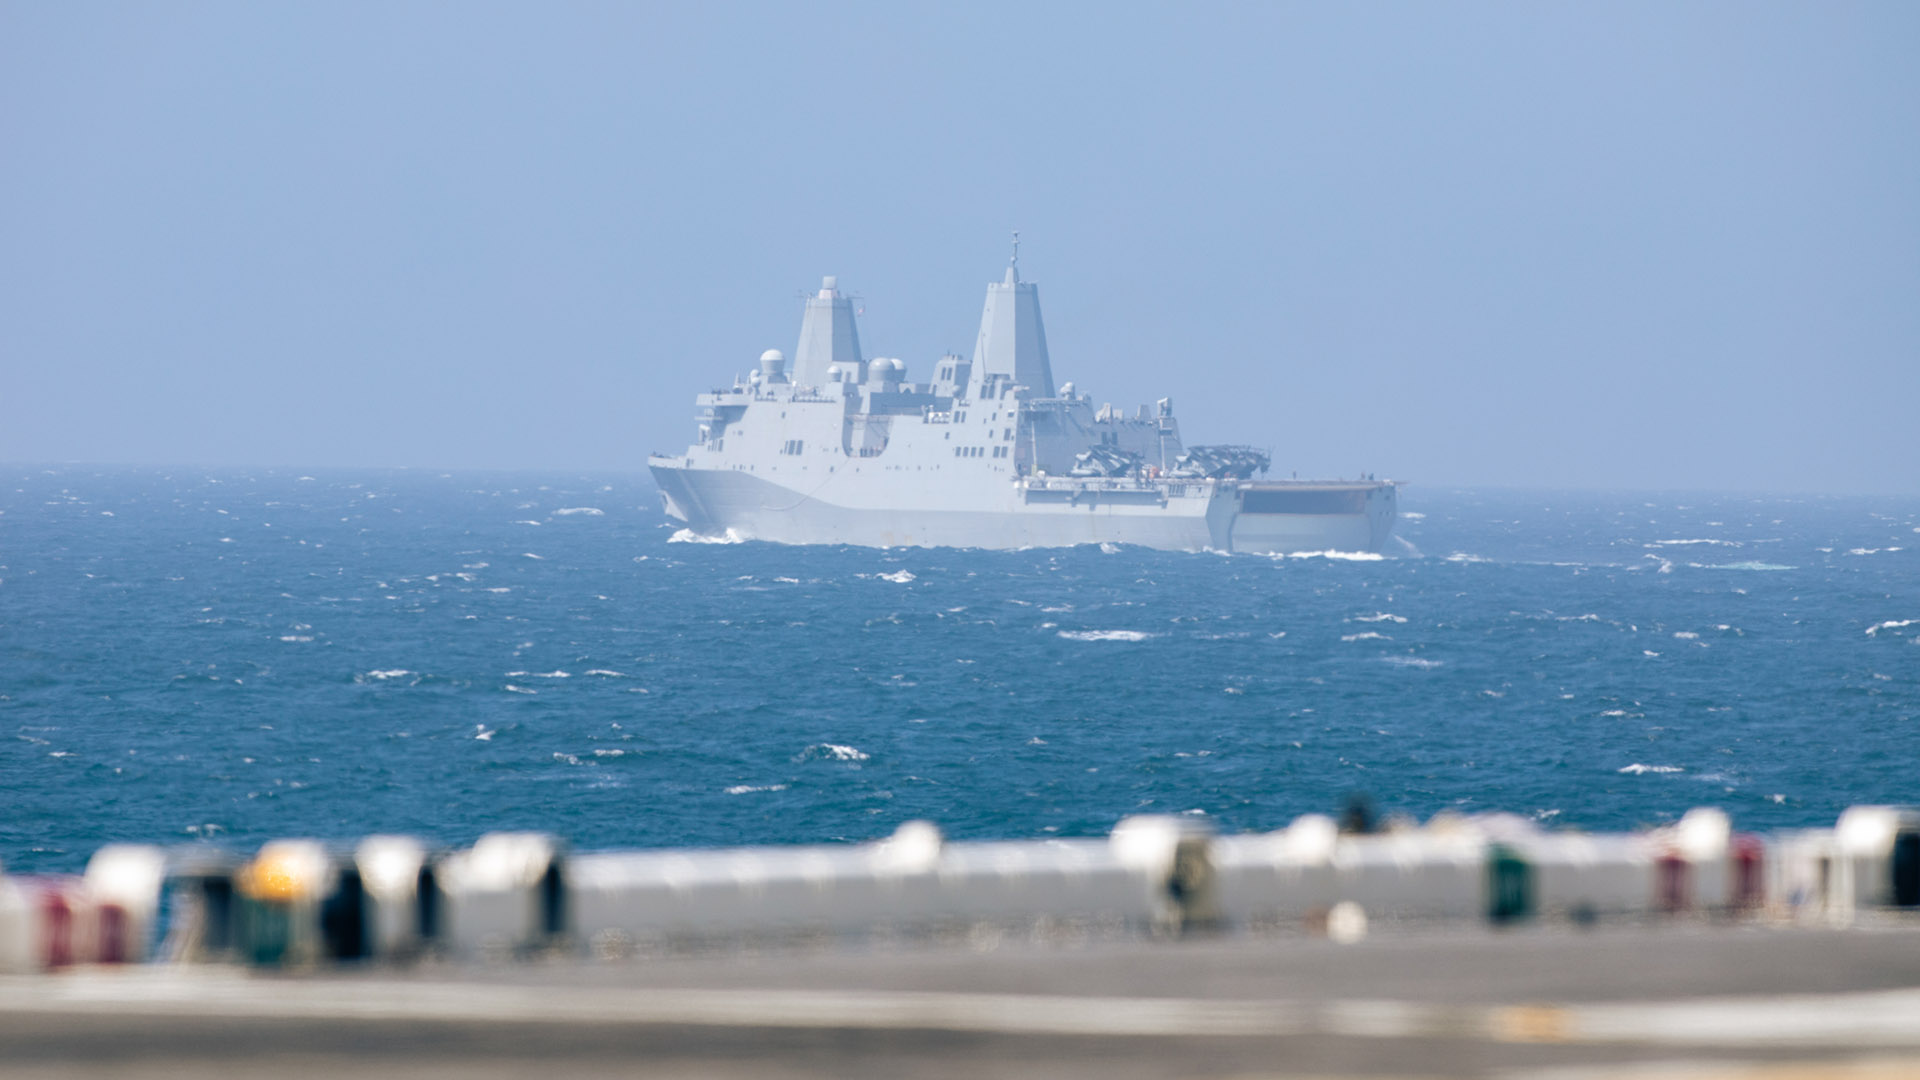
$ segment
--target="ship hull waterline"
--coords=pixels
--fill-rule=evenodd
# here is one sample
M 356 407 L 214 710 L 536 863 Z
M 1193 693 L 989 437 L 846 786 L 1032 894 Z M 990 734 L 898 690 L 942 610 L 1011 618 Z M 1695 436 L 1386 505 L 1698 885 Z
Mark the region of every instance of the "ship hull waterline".
M 1113 488 L 1060 480 L 1008 484 L 1002 504 L 959 508 L 911 505 L 907 499 L 864 507 L 789 488 L 746 471 L 684 467 L 678 459 L 657 459 L 649 464 L 666 513 L 697 537 L 873 547 L 946 547 L 1008 550 L 1098 544 L 1132 545 L 1166 551 L 1209 551 L 1276 555 L 1315 552 L 1380 552 L 1395 520 L 1395 485 L 1386 482 L 1265 484 L 1208 481 Z

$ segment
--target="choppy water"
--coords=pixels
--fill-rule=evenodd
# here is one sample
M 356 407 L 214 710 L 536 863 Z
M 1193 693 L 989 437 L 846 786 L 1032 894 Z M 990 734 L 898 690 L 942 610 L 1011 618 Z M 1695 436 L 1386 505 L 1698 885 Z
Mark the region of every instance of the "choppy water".
M 675 543 L 644 477 L 156 472 L 12 468 L 0 496 L 0 860 L 13 870 L 77 868 L 100 842 L 214 837 L 244 846 L 275 836 L 407 831 L 454 843 L 497 828 L 549 828 L 585 847 L 858 840 L 921 816 L 968 838 L 1099 834 L 1130 812 L 1206 813 L 1226 831 L 1271 828 L 1365 790 L 1380 810 L 1507 809 L 1571 827 L 1629 828 L 1716 803 L 1752 829 L 1829 822 L 1848 803 L 1920 799 L 1920 501 L 1405 490 L 1399 541 L 1387 558 L 1224 556 L 1091 548 L 1004 553 Z

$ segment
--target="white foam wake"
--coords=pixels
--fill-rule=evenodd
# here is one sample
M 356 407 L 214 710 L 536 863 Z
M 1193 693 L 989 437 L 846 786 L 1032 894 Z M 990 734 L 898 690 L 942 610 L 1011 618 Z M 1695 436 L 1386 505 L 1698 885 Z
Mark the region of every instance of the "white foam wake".
M 1142 642 L 1157 635 L 1145 632 L 1130 630 L 1069 631 L 1063 630 L 1058 632 L 1059 637 L 1069 640 L 1089 642 L 1105 641 Z
M 1865 634 L 1872 637 L 1882 630 L 1888 630 L 1899 629 L 1920 624 L 1920 619 L 1909 619 L 1907 620 L 1890 620 L 1879 623 L 1866 629 Z
M 604 511 L 594 507 L 571 507 L 558 509 L 553 512 L 554 516 L 584 515 L 589 516 L 604 516 Z
M 1330 550 L 1287 553 L 1287 558 L 1321 558 L 1354 561 L 1383 561 L 1386 557 L 1380 553 L 1366 552 L 1348 552 L 1328 549 Z
M 717 536 L 702 535 L 686 528 L 682 528 L 673 533 L 668 539 L 668 543 L 725 544 L 736 544 L 744 542 L 748 538 L 731 528 L 727 529 L 724 534 Z
M 1622 774 L 1639 775 L 1651 773 L 1658 774 L 1666 774 L 1679 773 L 1685 771 L 1682 767 L 1663 765 L 1650 765 L 1635 763 L 1621 768 L 1617 771 Z

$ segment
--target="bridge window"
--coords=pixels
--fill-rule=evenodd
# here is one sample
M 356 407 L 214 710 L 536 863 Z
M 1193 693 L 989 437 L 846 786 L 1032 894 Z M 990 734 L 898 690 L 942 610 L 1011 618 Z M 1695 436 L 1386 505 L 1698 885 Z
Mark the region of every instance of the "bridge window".
M 783 445 L 780 452 L 784 455 L 795 456 L 800 455 L 804 449 L 804 440 L 787 440 Z

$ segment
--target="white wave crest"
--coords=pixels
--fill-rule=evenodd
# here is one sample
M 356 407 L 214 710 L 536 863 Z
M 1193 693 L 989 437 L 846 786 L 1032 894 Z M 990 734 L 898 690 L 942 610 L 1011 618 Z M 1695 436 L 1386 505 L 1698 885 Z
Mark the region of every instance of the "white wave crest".
M 476 733 L 473 738 L 480 741 L 490 741 L 496 733 L 496 730 L 487 728 L 482 724 L 476 724 Z
M 768 792 L 776 792 L 788 789 L 786 784 L 773 784 L 771 785 L 736 785 L 724 789 L 724 794 L 735 795 Z
M 892 573 L 881 573 L 873 576 L 877 579 L 902 584 L 909 583 L 915 580 L 916 576 L 909 571 L 903 569 Z
M 1865 634 L 1872 637 L 1882 630 L 1888 630 L 1899 629 L 1920 624 L 1920 619 L 1909 619 L 1905 620 L 1890 620 L 1879 623 L 1866 629 Z
M 1710 565 L 1692 564 L 1694 568 L 1716 570 L 1773 572 L 1797 570 L 1794 566 L 1779 564 L 1774 564 L 1750 560 L 1729 564 L 1714 564 Z
M 624 673 L 608 669 L 590 669 L 583 673 L 590 676 L 621 677 L 625 677 Z
M 1411 656 L 1388 656 L 1381 658 L 1383 662 L 1397 666 L 1411 667 L 1426 670 L 1434 669 L 1445 665 L 1443 661 Z
M 1635 763 L 1618 769 L 1621 774 L 1639 775 L 1651 773 L 1662 774 L 1680 773 L 1684 771 L 1682 767 L 1663 765 L 1650 765 Z
M 1407 622 L 1407 618 L 1388 613 L 1378 613 L 1371 615 L 1355 616 L 1349 621 L 1367 623 L 1390 622 L 1398 624 L 1403 624 Z
M 1068 640 L 1088 642 L 1106 641 L 1137 642 L 1145 641 L 1158 635 L 1140 631 L 1128 630 L 1109 630 L 1075 631 L 1060 630 L 1057 636 Z
M 1681 640 L 1697 640 L 1699 637 L 1699 633 L 1688 631 L 1673 632 L 1673 638 Z
M 1855 548 L 1848 551 L 1848 555 L 1859 556 L 1863 556 L 1877 554 L 1883 552 L 1889 553 L 1902 551 L 1903 548 L 1896 546 L 1881 548 Z
M 1383 554 L 1371 552 L 1349 552 L 1328 549 L 1321 551 L 1312 551 L 1287 553 L 1287 558 L 1321 558 L 1352 561 L 1381 561 L 1386 558 Z
M 1741 542 L 1721 539 L 1705 538 L 1703 539 L 1674 539 L 1653 541 L 1648 546 L 1720 545 L 1734 547 L 1744 546 Z
M 1121 549 L 1119 546 L 1110 542 L 1102 542 L 1099 546 L 1100 551 L 1105 554 L 1111 555 L 1120 553 Z
M 1343 642 L 1354 642 L 1366 640 L 1392 640 L 1386 635 L 1372 631 L 1367 631 L 1340 637 Z
M 682 528 L 673 533 L 668 539 L 668 543 L 723 544 L 736 544 L 744 542 L 748 538 L 731 528 L 727 529 L 722 535 L 716 536 L 703 535 L 686 528 Z
M 387 669 L 367 672 L 365 677 L 377 680 L 386 680 L 404 677 L 414 674 L 412 671 L 404 669 Z
M 868 754 L 850 745 L 823 743 L 810 745 L 799 755 L 799 760 L 827 760 L 849 762 L 857 762 L 870 760 Z
M 530 695 L 534 695 L 539 693 L 535 690 L 518 686 L 514 684 L 509 683 L 504 685 L 504 689 L 509 692 Z
M 584 515 L 589 516 L 604 516 L 604 511 L 594 507 L 570 507 L 553 510 L 554 516 Z
M 515 524 L 539 527 L 544 523 L 536 520 L 527 519 L 525 520 L 518 520 L 512 523 Z
M 278 639 L 283 642 L 290 642 L 297 643 L 314 641 L 313 637 L 309 635 L 282 635 Z

